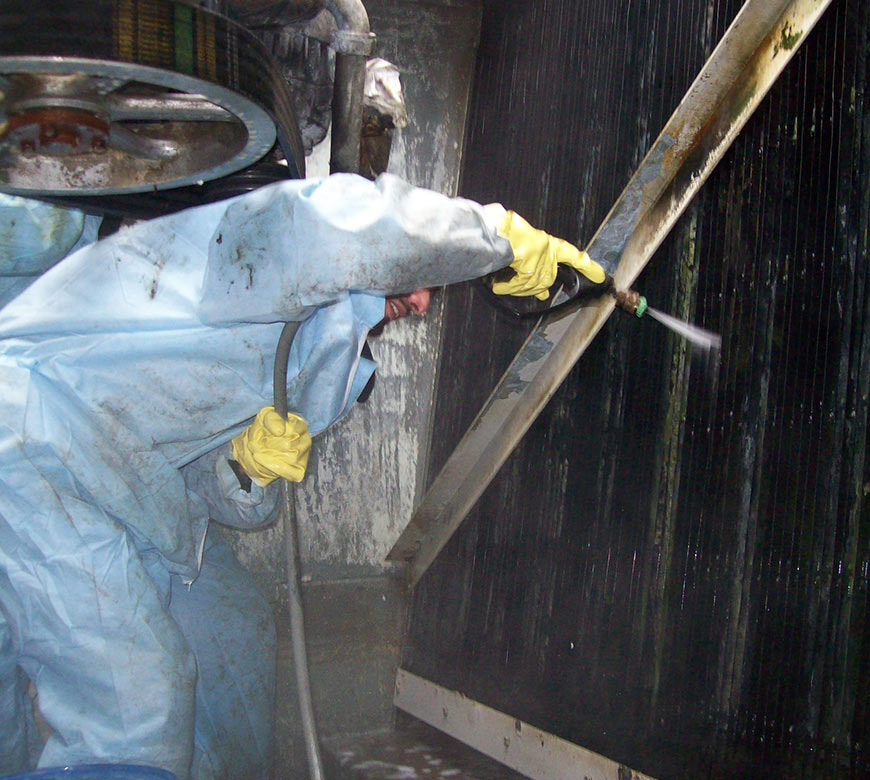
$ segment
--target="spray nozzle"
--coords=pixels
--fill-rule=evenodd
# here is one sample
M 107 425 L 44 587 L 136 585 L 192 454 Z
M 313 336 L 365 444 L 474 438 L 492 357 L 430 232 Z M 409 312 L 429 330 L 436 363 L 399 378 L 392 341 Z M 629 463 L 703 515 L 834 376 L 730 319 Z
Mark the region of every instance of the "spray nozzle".
M 612 292 L 617 306 L 628 313 L 640 319 L 646 312 L 652 318 L 691 343 L 695 347 L 717 355 L 721 347 L 721 339 L 719 335 L 684 321 L 648 306 L 647 298 L 635 291 L 630 289 Z
M 643 316 L 648 307 L 647 299 L 644 296 L 633 290 L 620 290 L 613 293 L 618 307 L 629 313 L 639 318 Z

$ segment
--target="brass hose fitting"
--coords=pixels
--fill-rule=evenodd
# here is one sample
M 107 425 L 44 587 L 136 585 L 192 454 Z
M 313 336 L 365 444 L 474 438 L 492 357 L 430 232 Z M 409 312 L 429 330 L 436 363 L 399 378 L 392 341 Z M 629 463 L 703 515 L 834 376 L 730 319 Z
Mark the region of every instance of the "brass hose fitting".
M 634 290 L 623 290 L 614 292 L 617 306 L 627 312 L 639 318 L 643 316 L 647 308 L 647 299 Z

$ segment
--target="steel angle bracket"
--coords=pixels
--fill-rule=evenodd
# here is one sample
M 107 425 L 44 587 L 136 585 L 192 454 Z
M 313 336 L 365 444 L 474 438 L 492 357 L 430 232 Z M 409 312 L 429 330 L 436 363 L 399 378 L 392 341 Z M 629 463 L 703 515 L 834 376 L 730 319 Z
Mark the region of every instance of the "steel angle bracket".
M 636 279 L 832 0 L 747 0 L 587 247 L 588 253 L 614 274 L 617 289 L 627 289 Z M 538 324 L 429 488 L 410 521 L 387 556 L 389 560 L 405 563 L 409 584 L 416 583 L 457 528 L 612 312 L 615 304 L 608 295 L 596 305 L 579 309 L 571 315 Z

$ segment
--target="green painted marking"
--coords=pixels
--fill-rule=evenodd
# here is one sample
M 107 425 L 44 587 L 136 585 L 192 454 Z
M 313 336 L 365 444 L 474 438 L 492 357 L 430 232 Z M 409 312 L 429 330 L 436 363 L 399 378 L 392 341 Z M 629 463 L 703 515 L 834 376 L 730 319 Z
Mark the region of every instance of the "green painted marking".
M 193 18 L 193 8 L 182 3 L 174 3 L 174 50 L 175 68 L 180 71 L 188 73 L 194 73 Z

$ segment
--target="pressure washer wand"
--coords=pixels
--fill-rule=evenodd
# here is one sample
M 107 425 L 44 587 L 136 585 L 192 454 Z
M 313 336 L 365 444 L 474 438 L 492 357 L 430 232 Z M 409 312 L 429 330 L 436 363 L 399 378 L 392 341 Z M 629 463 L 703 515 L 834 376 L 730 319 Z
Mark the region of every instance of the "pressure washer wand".
M 696 346 L 711 352 L 718 352 L 722 341 L 718 335 L 682 321 L 648 306 L 647 299 L 635 290 L 616 290 L 613 277 L 606 273 L 603 282 L 594 282 L 567 264 L 559 264 L 556 279 L 546 299 L 540 300 L 535 296 L 496 295 L 492 291 L 493 282 L 509 280 L 515 273 L 511 268 L 503 269 L 481 279 L 478 283 L 490 303 L 518 317 L 535 317 L 554 312 L 567 306 L 588 304 L 608 294 L 613 295 L 619 308 L 639 319 L 647 314 Z

